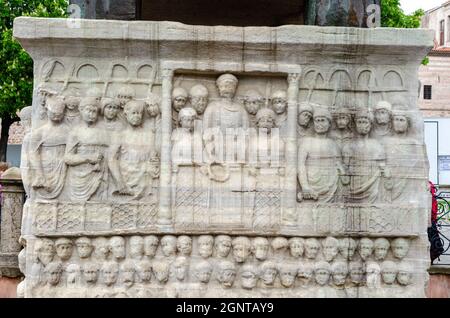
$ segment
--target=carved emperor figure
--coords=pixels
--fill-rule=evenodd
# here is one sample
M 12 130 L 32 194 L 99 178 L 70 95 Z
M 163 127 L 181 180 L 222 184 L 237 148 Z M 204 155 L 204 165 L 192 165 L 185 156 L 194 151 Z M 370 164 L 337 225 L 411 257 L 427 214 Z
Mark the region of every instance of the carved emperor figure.
M 82 124 L 71 132 L 68 138 L 65 157 L 65 162 L 69 167 L 68 175 L 70 182 L 69 192 L 72 199 L 78 201 L 87 201 L 93 198 L 101 200 L 106 198 L 106 191 L 108 164 L 107 159 L 108 139 L 104 131 L 96 126 L 99 113 L 99 105 L 97 99 L 92 97 L 82 98 L 80 105 L 80 109 L 82 120 Z
M 386 137 L 391 133 L 392 123 L 391 125 L 392 113 L 392 106 L 389 102 L 385 101 L 380 101 L 375 107 L 375 124 L 374 128 L 372 132 L 373 136 L 378 139 Z
M 298 200 L 317 200 L 323 203 L 332 202 L 336 200 L 336 193 L 340 182 L 347 185 L 349 180 L 346 174 L 342 162 L 341 153 L 339 147 L 336 142 L 326 136 L 331 127 L 332 118 L 330 112 L 324 108 L 316 108 L 314 115 L 314 123 L 315 137 L 305 137 L 300 144 L 298 152 L 298 178 L 301 190 L 298 194 Z
M 351 129 L 352 117 L 349 107 L 341 107 L 332 113 L 333 115 L 335 123 L 336 129 L 332 130 L 329 136 L 336 141 L 340 148 L 345 144 L 351 141 L 355 137 Z

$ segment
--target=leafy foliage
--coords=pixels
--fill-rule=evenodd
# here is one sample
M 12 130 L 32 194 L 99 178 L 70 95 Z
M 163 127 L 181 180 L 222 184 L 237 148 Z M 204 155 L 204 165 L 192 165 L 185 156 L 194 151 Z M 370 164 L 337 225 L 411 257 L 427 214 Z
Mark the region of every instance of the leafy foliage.
M 416 28 L 420 27 L 422 17 L 425 13 L 421 8 L 410 15 L 405 14 L 401 8 L 400 4 L 400 0 L 381 0 L 381 22 L 383 27 L 408 28 Z
M 33 85 L 33 64 L 32 60 L 13 37 L 13 22 L 16 17 L 23 16 L 48 17 L 65 17 L 68 4 L 68 0 L 0 0 L 0 25 L 1 29 L 0 44 L 0 118 L 14 118 L 17 111 L 26 106 L 31 105 Z

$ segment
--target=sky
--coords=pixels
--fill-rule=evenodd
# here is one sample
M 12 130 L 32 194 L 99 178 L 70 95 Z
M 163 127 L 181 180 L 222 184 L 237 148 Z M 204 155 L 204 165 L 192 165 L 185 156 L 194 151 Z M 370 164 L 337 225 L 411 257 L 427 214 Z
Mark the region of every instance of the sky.
M 401 0 L 401 6 L 404 12 L 408 14 L 412 13 L 418 9 L 424 9 L 425 11 L 436 7 L 449 0 Z

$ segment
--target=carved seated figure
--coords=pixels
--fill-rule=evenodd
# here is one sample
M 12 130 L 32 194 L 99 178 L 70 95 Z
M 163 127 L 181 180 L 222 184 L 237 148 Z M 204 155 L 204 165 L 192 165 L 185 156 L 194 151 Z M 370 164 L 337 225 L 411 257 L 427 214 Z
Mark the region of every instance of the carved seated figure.
M 298 152 L 298 178 L 301 189 L 297 196 L 300 202 L 304 200 L 314 200 L 323 203 L 332 202 L 336 201 L 336 194 L 340 183 L 348 184 L 348 179 L 345 175 L 345 170 L 342 164 L 341 152 L 336 142 L 327 137 L 330 129 L 332 120 L 330 112 L 324 108 L 316 108 L 314 115 L 314 126 L 315 136 L 311 137 L 306 137 L 301 141 Z
M 92 97 L 87 97 L 82 99 L 80 106 L 82 124 L 75 128 L 69 135 L 65 155 L 65 163 L 69 166 L 68 177 L 70 198 L 75 201 L 83 201 L 96 200 L 101 201 L 106 199 L 106 195 L 108 164 L 107 160 L 108 156 L 108 139 L 103 130 L 97 127 L 97 123 L 99 110 L 99 105 L 97 99 Z
M 58 198 L 64 189 L 67 167 L 64 160 L 64 156 L 66 149 L 68 130 L 67 126 L 63 124 L 65 109 L 65 105 L 63 100 L 58 98 L 48 98 L 46 105 L 48 121 L 41 127 L 33 131 L 30 137 L 30 143 L 29 154 L 25 156 L 29 157 L 29 164 L 31 168 L 30 175 L 31 186 L 36 192 L 38 198 L 50 200 Z
M 344 163 L 348 168 L 347 170 L 350 176 L 350 185 L 344 195 L 347 202 L 354 203 L 362 203 L 369 204 L 383 201 L 384 193 L 392 188 L 390 171 L 386 167 L 386 155 L 383 147 L 378 140 L 369 138 L 369 136 L 374 118 L 371 112 L 367 110 L 360 110 L 355 116 L 356 131 L 358 138 L 351 143 L 344 145 L 342 152 Z
M 153 184 L 159 176 L 159 156 L 155 147 L 155 136 L 153 132 L 145 131 L 143 126 L 145 103 L 141 101 L 132 101 L 125 104 L 124 113 L 129 127 L 124 131 L 121 137 L 124 142 L 115 150 L 114 170 L 118 180 L 119 188 L 117 194 L 122 195 L 122 199 L 137 201 L 154 202 Z

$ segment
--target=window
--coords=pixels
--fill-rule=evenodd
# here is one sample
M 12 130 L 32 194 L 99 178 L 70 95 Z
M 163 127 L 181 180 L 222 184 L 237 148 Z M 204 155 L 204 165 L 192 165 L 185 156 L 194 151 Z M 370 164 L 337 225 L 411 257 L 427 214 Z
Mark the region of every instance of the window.
M 439 43 L 440 46 L 444 46 L 445 42 L 445 20 L 441 20 L 440 23 L 440 34 L 439 32 L 440 36 Z
M 430 85 L 424 85 L 424 89 L 423 96 L 424 96 L 423 98 L 427 100 L 431 100 L 432 98 L 432 86 Z

